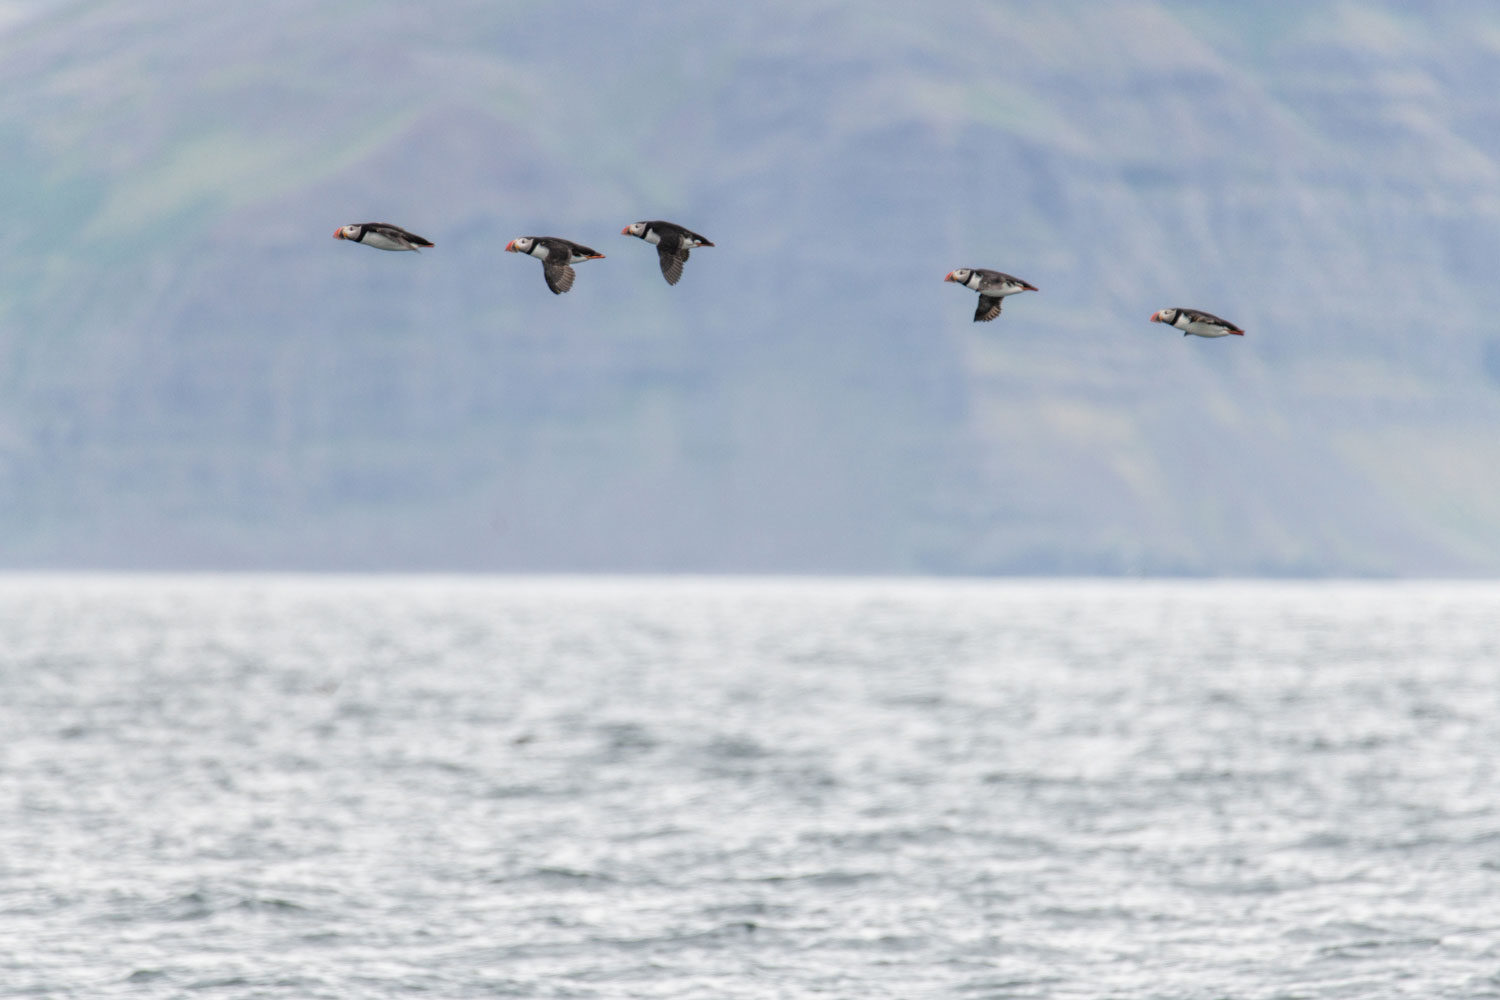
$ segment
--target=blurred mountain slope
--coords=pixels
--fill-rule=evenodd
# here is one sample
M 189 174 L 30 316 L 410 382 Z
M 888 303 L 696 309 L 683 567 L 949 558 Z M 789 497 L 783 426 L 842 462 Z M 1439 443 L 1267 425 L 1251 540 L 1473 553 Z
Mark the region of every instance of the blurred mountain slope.
M 0 561 L 30 566 L 1281 574 L 1492 574 L 1500 570 L 1500 288 L 1487 273 L 1500 245 L 1500 131 L 1496 131 L 1500 12 L 1479 4 L 990 3 L 929 13 L 897 2 L 706 5 L 334 2 L 211 6 L 174 2 L 0 5 L 0 215 L 14 237 L 0 276 Z M 638 218 L 676 218 L 715 239 L 669 290 L 649 248 L 616 234 Z M 548 294 L 536 262 L 502 253 L 508 238 L 560 234 L 600 248 L 567 297 Z M 954 266 L 1000 267 L 1040 285 L 987 326 L 972 325 L 973 296 L 940 280 Z M 330 240 L 335 226 L 374 218 L 404 224 L 438 243 L 423 255 L 378 253 Z M 1247 328 L 1243 341 L 1186 340 L 1146 319 L 1172 304 L 1210 308 Z

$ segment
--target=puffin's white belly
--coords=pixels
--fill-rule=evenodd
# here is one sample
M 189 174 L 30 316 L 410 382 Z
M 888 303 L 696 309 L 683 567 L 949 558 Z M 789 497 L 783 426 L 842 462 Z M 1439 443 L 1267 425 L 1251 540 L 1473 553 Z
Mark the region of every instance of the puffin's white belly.
M 390 238 L 383 234 L 373 231 L 367 231 L 362 242 L 367 245 L 378 249 L 394 251 L 413 249 L 403 241 L 399 242 Z

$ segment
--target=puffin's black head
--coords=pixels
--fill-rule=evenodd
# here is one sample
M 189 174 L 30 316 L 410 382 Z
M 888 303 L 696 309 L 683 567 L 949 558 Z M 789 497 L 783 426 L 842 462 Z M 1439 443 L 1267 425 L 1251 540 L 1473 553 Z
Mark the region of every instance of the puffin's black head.
M 648 222 L 637 222 L 623 228 L 620 234 L 633 236 L 644 239 L 648 226 Z
M 1152 315 L 1151 320 L 1153 322 L 1165 323 L 1169 325 L 1174 324 L 1178 314 L 1178 310 L 1174 308 L 1160 310 Z
M 970 279 L 972 273 L 972 269 L 962 268 L 949 272 L 945 277 L 944 281 L 954 282 L 964 284 Z

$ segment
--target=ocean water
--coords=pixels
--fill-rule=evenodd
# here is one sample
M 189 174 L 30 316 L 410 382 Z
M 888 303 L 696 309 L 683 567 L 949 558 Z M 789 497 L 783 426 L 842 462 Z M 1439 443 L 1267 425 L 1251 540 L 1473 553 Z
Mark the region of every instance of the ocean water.
M 0 578 L 0 995 L 83 998 L 682 997 L 1470 998 L 1500 995 L 1500 588 L 1494 585 L 579 579 L 12 576 Z

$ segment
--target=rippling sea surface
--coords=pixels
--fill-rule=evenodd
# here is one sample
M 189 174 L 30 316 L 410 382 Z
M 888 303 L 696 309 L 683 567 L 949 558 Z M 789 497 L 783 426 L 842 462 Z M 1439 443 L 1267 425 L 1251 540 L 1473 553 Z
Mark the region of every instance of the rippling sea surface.
M 664 997 L 699 998 L 892 997 L 1476 997 L 1500 995 L 1500 586 L 1472 584 L 1074 583 L 771 580 L 0 576 L 0 995 L 51 997 Z

